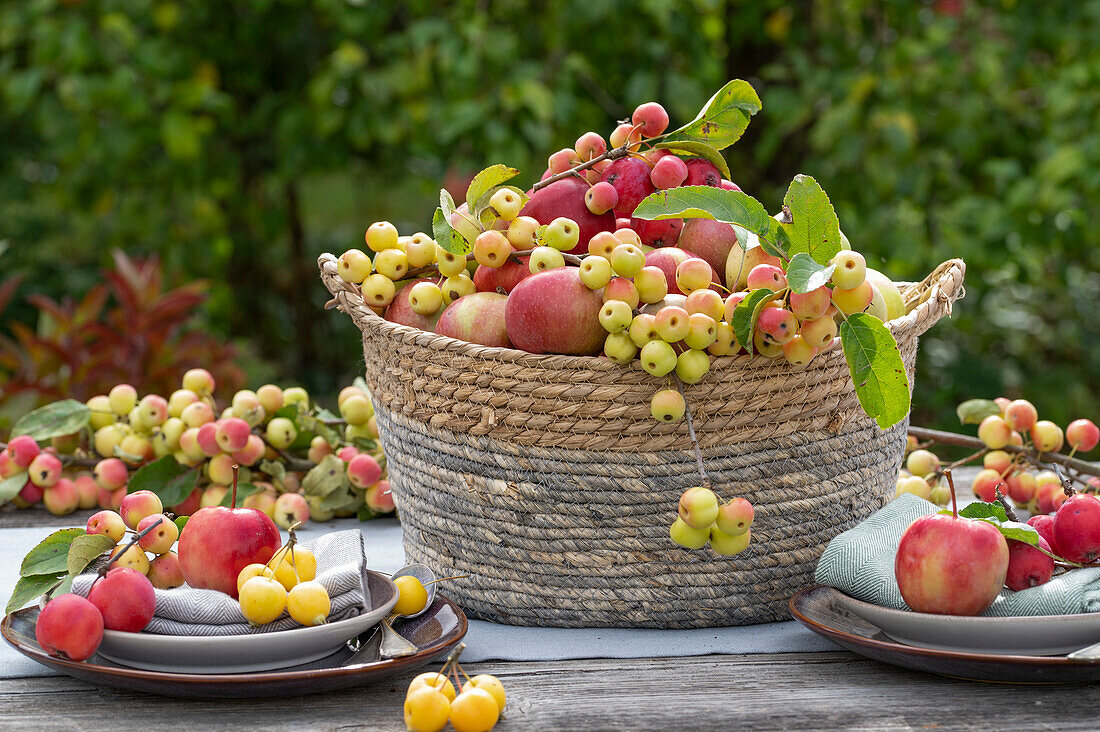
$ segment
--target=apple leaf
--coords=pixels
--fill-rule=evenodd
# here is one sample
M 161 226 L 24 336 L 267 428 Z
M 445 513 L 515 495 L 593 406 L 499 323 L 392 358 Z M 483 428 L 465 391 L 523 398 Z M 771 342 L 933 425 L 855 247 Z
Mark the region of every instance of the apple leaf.
M 841 248 L 839 221 L 827 194 L 812 177 L 798 174 L 791 183 L 783 200 L 791 216 L 791 223 L 781 225 L 787 233 L 789 241 L 788 251 L 792 254 L 805 252 L 820 264 L 827 264 Z
M 22 562 L 20 569 L 20 577 L 26 577 L 37 575 L 54 575 L 67 571 L 67 558 L 71 545 L 76 538 L 86 534 L 85 529 L 75 528 L 69 528 L 53 532 L 27 553 Z
M 19 494 L 25 485 L 28 479 L 27 471 L 24 470 L 0 481 L 0 504 L 9 501 Z
M 959 510 L 959 516 L 966 518 L 980 519 L 993 518 L 999 521 L 1003 522 L 1008 520 L 1004 507 L 999 503 L 995 502 L 987 503 L 988 502 L 976 501 Z M 951 509 L 946 509 L 940 513 L 952 513 Z
M 302 488 L 307 496 L 326 496 L 340 489 L 347 481 L 345 464 L 339 457 L 330 454 L 326 456 L 314 467 L 308 472 L 302 481 Z
M 850 370 L 857 397 L 866 414 L 874 418 L 881 429 L 885 429 L 901 421 L 909 413 L 910 397 L 908 378 L 896 341 L 890 332 L 878 318 L 864 313 L 854 313 L 841 322 L 840 332 L 844 354 Z
M 475 216 L 480 216 L 483 206 L 488 204 L 487 193 L 519 174 L 519 170 L 503 164 L 495 164 L 477 173 L 470 183 L 466 193 L 466 201 L 470 211 Z
M 440 190 L 440 208 L 445 218 L 449 220 L 456 207 L 454 200 L 450 193 L 445 188 Z
M 261 490 L 260 486 L 250 483 L 245 483 L 239 482 L 237 488 L 236 505 L 239 509 L 243 504 L 243 499 Z M 232 498 L 232 488 L 229 489 L 218 505 L 228 507 Z
M 358 521 L 366 521 L 372 519 L 378 514 L 374 511 L 364 504 L 361 504 L 358 509 L 357 514 Z
M 173 456 L 167 455 L 138 469 L 130 478 L 127 491 L 131 493 L 141 490 L 150 490 L 158 496 L 165 507 L 171 507 L 183 502 L 195 488 L 199 475 L 199 468 L 183 466 Z
M 304 443 L 298 439 L 289 447 L 293 449 L 307 449 L 313 436 L 320 435 L 331 445 L 339 443 L 339 438 L 336 432 L 322 421 L 323 418 L 306 413 L 297 415 L 295 422 L 300 431 L 298 437 L 304 439 Z
M 961 424 L 980 424 L 986 417 L 1000 414 L 1001 410 L 995 401 L 986 399 L 970 399 L 959 404 L 956 409 L 956 412 Z
M 711 145 L 707 143 L 683 140 L 678 142 L 670 142 L 664 141 L 656 143 L 654 147 L 660 149 L 667 149 L 680 156 L 693 156 L 702 158 L 707 160 L 716 166 L 725 178 L 730 178 L 731 174 L 727 163 L 721 153 Z
M 500 185 L 492 188 L 485 192 L 479 200 L 476 207 L 478 212 L 479 219 L 483 226 L 489 227 L 493 222 L 501 217 L 499 213 L 489 205 L 489 201 L 496 192 L 502 189 L 507 189 L 513 192 L 521 200 L 521 207 L 526 205 L 530 198 L 526 192 L 515 186 L 509 185 Z
M 432 222 L 433 236 L 438 244 L 448 252 L 458 255 L 466 255 L 472 248 L 472 244 L 466 241 L 464 237 L 452 228 L 448 217 L 444 216 L 442 209 L 437 207 Z
M 44 594 L 60 581 L 68 576 L 67 572 L 48 575 L 35 575 L 22 577 L 17 581 L 12 594 L 7 604 L 5 612 L 10 613 L 19 609 L 32 600 Z
M 816 290 L 827 284 L 835 268 L 835 264 L 823 265 L 817 262 L 807 254 L 803 252 L 799 252 L 792 257 L 787 267 L 787 281 L 793 293 L 802 294 Z
M 65 399 L 44 406 L 26 414 L 17 421 L 12 431 L 12 436 L 28 435 L 37 441 L 47 440 L 52 437 L 70 435 L 78 432 L 90 424 L 91 410 L 84 403 L 71 399 Z
M 190 517 L 188 516 L 177 516 L 173 521 L 180 533 L 182 533 Z
M 344 508 L 346 506 L 353 508 L 357 507 L 358 503 L 358 499 L 350 493 L 350 484 L 345 481 L 340 488 L 325 496 L 319 502 L 319 508 L 326 510 L 332 510 Z
M 262 460 L 259 466 L 260 471 L 271 477 L 273 483 L 280 486 L 286 475 L 286 469 L 284 464 L 280 461 Z
M 731 324 L 738 342 L 752 355 L 753 351 L 752 333 L 760 311 L 764 304 L 772 300 L 776 293 L 768 288 L 760 288 L 750 292 L 734 309 Z
M 751 117 L 762 108 L 761 102 L 756 92 L 748 82 L 739 79 L 730 81 L 719 90 L 714 95 L 704 106 L 694 120 L 667 135 L 662 141 L 666 143 L 687 142 L 697 142 L 706 144 L 720 151 L 737 141 L 748 126 Z
M 73 539 L 67 554 L 67 571 L 72 576 L 80 574 L 93 561 L 107 551 L 115 547 L 116 543 L 111 537 L 100 534 L 92 535 L 84 534 Z

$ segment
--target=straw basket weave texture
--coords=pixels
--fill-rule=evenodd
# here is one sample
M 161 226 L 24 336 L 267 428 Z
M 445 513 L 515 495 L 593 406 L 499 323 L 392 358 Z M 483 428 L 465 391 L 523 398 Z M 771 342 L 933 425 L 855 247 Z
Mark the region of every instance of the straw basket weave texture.
M 841 348 L 833 347 L 800 371 L 782 361 L 744 355 L 714 358 L 709 374 L 686 390 L 709 478 L 721 497 L 745 496 L 756 507 L 752 544 L 733 558 L 718 557 L 708 549 L 692 552 L 674 546 L 668 536 L 681 492 L 701 482 L 685 424 L 658 424 L 649 416 L 651 395 L 662 386 L 636 363 L 624 367 L 604 358 L 542 355 L 472 344 L 386 321 L 364 304 L 356 287 L 338 278 L 335 258 L 326 253 L 318 262 L 335 306 L 349 314 L 362 331 L 367 383 L 371 388 L 408 560 L 426 563 L 443 576 L 470 575 L 448 583 L 448 590 L 471 616 L 523 626 L 691 628 L 758 623 L 785 618 L 788 597 L 811 579 L 816 561 L 828 540 L 878 509 L 891 494 L 904 449 L 908 419 L 883 432 L 859 407 Z M 965 263 L 951 259 L 920 283 L 900 286 L 909 314 L 889 323 L 912 381 L 918 337 L 946 314 L 961 295 Z

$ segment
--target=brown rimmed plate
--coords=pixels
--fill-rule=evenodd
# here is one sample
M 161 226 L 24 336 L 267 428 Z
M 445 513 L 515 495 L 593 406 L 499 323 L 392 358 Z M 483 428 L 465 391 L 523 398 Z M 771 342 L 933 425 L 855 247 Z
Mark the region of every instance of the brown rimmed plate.
M 37 607 L 24 608 L 5 617 L 0 627 L 4 639 L 23 655 L 48 667 L 93 684 L 176 697 L 207 698 L 270 698 L 317 693 L 364 685 L 418 668 L 444 656 L 461 641 L 467 631 L 467 619 L 457 604 L 438 593 L 432 605 L 421 617 L 397 623 L 396 629 L 419 649 L 413 656 L 380 661 L 377 654 L 378 635 L 353 665 L 344 665 L 354 654 L 346 646 L 333 654 L 311 663 L 269 671 L 228 674 L 202 674 L 150 671 L 126 667 L 95 654 L 83 663 L 51 657 L 42 650 L 35 638 L 35 625 L 39 612 Z M 366 644 L 369 631 L 361 637 Z
M 1075 683 L 1100 680 L 1100 659 L 1072 659 L 1062 656 L 999 655 L 908 646 L 890 639 L 881 629 L 848 610 L 843 600 L 844 595 L 834 588 L 820 585 L 801 590 L 790 599 L 789 607 L 793 617 L 810 630 L 857 654 L 889 664 L 955 678 L 1006 683 L 1033 684 Z

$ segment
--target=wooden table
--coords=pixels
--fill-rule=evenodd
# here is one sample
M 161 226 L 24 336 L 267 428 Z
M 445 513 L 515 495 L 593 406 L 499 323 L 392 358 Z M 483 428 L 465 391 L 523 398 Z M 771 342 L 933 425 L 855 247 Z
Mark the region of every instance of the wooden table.
M 1026 686 L 995 685 L 948 679 L 892 667 L 839 650 L 827 653 L 723 655 L 684 658 L 596 659 L 575 661 L 469 664 L 468 673 L 491 673 L 501 678 L 509 695 L 508 715 L 496 729 L 577 730 L 630 729 L 683 730 L 723 728 L 823 730 L 828 729 L 1097 729 L 1100 725 L 1100 694 L 1090 685 Z M 101 688 L 65 676 L 10 679 L 0 682 L 0 728 L 25 729 L 353 729 L 404 730 L 401 707 L 410 675 L 369 686 L 308 697 L 236 701 L 208 701 L 165 698 Z M 34 509 L 0 513 L 0 542 L 5 528 L 20 526 L 70 526 L 79 524 L 90 512 L 57 518 Z

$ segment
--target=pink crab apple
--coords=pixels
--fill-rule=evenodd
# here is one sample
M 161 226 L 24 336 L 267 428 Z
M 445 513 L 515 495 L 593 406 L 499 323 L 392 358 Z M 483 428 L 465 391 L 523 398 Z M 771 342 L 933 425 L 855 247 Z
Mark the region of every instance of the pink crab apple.
M 1036 449 L 1040 452 L 1058 452 L 1063 445 L 1064 440 L 1064 436 L 1060 427 L 1054 423 L 1048 420 L 1039 420 L 1030 428 L 1030 435 Z
M 725 272 L 726 263 L 732 248 L 739 248 L 737 236 L 733 226 L 727 223 L 701 218 L 684 219 L 683 227 L 676 242 L 676 246 L 707 261 L 716 272 Z
M 694 291 L 687 296 L 684 303 L 684 308 L 691 314 L 704 314 L 717 322 L 724 317 L 724 302 L 721 295 L 717 291 L 709 289 L 701 289 Z
M 108 489 L 100 488 L 97 498 L 97 505 L 102 509 L 116 512 L 120 510 L 121 506 L 121 500 L 125 497 L 127 488 L 124 486 L 117 489 Z
M 347 472 L 349 483 L 358 488 L 365 488 L 376 483 L 381 479 L 382 471 L 380 466 L 373 456 L 365 454 L 361 454 L 354 457 L 347 465 Z
M 37 443 L 31 437 L 23 435 L 12 438 L 8 445 L 7 450 L 11 460 L 17 469 L 22 470 L 27 469 L 35 458 L 40 454 L 41 450 Z
M 119 458 L 108 458 L 98 462 L 94 469 L 93 475 L 96 483 L 102 488 L 109 490 L 115 490 L 126 485 L 129 475 L 126 465 Z
M 708 289 L 713 283 L 713 270 L 705 261 L 697 257 L 693 257 L 682 262 L 676 267 L 675 278 L 677 287 L 680 292 L 687 294 L 700 289 Z
M 769 264 L 781 268 L 782 261 L 779 257 L 767 254 L 759 244 L 751 245 L 751 241 L 746 244 L 747 248 L 743 250 L 740 246 L 731 247 L 724 266 L 725 281 L 729 289 L 736 291 L 746 288 L 748 274 L 757 266 L 761 264 Z
M 798 324 L 794 315 L 789 311 L 783 308 L 766 308 L 760 312 L 757 323 L 757 328 L 767 342 L 783 346 L 798 334 Z
M 549 225 L 556 219 L 564 217 L 570 219 L 577 224 L 579 231 L 577 243 L 568 253 L 580 254 L 586 251 L 589 240 L 599 231 L 610 231 L 614 229 L 615 217 L 611 211 L 599 215 L 592 213 L 586 205 L 585 197 L 590 185 L 585 181 L 577 178 L 570 177 L 555 182 L 530 194 L 530 199 L 521 212 L 521 216 L 530 216 L 542 224 Z
M 365 494 L 364 499 L 367 506 L 372 510 L 379 513 L 389 513 L 394 511 L 394 503 L 390 484 L 388 480 L 381 480 L 368 488 Z
M 1008 543 L 1009 555 L 1009 562 L 1005 582 L 1006 586 L 1011 590 L 1018 591 L 1044 584 L 1050 580 L 1054 569 L 1054 561 L 1049 555 L 1027 543 L 1010 539 Z M 1040 549 L 1051 552 L 1050 544 L 1040 536 L 1038 540 Z
M 242 449 L 235 451 L 231 454 L 232 461 L 239 465 L 248 466 L 252 466 L 259 462 L 265 455 L 267 451 L 267 447 L 264 442 L 263 438 L 255 434 L 250 434 L 245 445 Z
M 28 479 L 13 501 L 20 508 L 26 508 L 36 504 L 43 498 L 44 490 L 42 487 L 36 485 Z
M 603 137 L 596 132 L 590 131 L 581 135 L 576 141 L 574 148 L 576 154 L 583 163 L 603 154 L 607 151 L 607 144 Z
M 641 134 L 646 137 L 655 137 L 663 133 L 669 124 L 669 116 L 663 106 L 656 102 L 647 102 L 638 106 L 634 111 L 631 118 L 632 126 L 636 126 Z
M 720 182 L 719 187 L 725 190 L 738 191 L 739 193 L 742 189 L 735 183 L 727 179 L 723 178 Z
M 984 469 L 975 476 L 972 487 L 975 496 L 982 501 L 987 503 L 995 501 L 997 489 L 1000 488 L 1003 493 L 1007 493 L 1000 474 L 995 471 L 988 469 Z
M 1005 478 L 1005 482 L 1007 485 L 1007 495 L 1018 505 L 1025 505 L 1034 498 L 1038 487 L 1035 476 L 1029 472 L 1024 471 L 1010 475 Z M 1006 490 L 1002 488 L 1002 494 Z
M 508 297 L 505 309 L 505 320 L 508 337 L 515 348 L 534 353 L 557 353 L 571 355 L 594 355 L 600 352 L 606 335 L 597 317 L 603 302 L 600 294 L 587 288 L 581 280 L 577 268 L 566 267 L 535 274 L 519 283 Z
M 1076 494 L 1065 500 L 1054 516 L 1053 531 L 1055 542 L 1064 558 L 1074 562 L 1091 563 L 1100 558 L 1100 500 L 1086 494 Z
M 688 170 L 688 174 L 684 182 L 685 186 L 702 186 L 719 187 L 722 180 L 721 173 L 713 163 L 701 158 L 691 158 L 685 161 Z
M 715 522 L 718 529 L 729 535 L 740 535 L 749 530 L 754 519 L 754 510 L 752 504 L 745 498 L 737 497 L 721 505 Z
M 1035 529 L 1042 539 L 1046 541 L 1052 553 L 1061 556 L 1061 553 L 1054 539 L 1054 517 L 1047 514 L 1041 514 L 1032 516 L 1027 520 L 1027 524 Z
M 505 312 L 508 296 L 493 292 L 477 292 L 460 298 L 445 309 L 436 326 L 436 330 L 438 334 L 481 345 L 506 348 L 511 347 L 505 320 Z
M 659 190 L 664 190 L 680 186 L 687 179 L 688 171 L 686 163 L 680 158 L 675 155 L 666 155 L 657 160 L 650 173 L 651 183 Z
M 825 285 L 807 293 L 790 293 L 790 309 L 800 321 L 815 320 L 824 317 L 831 303 L 831 292 Z
M 596 215 L 601 215 L 613 210 L 618 204 L 618 194 L 614 187 L 609 183 L 605 181 L 600 181 L 593 185 L 585 194 L 585 202 L 590 212 Z
M 1068 425 L 1065 432 L 1065 439 L 1073 450 L 1083 452 L 1091 451 L 1100 441 L 1100 428 L 1089 419 L 1076 419 Z
M 628 143 L 632 144 L 640 142 L 642 137 L 639 129 L 631 123 L 624 123 L 617 126 L 608 139 L 609 144 L 614 148 L 620 147 Z
M 310 517 L 310 509 L 308 503 L 303 496 L 297 493 L 283 493 L 276 501 L 274 521 L 279 527 L 285 530 L 296 523 L 308 521 Z
M 156 599 L 153 587 L 146 575 L 130 567 L 113 567 L 106 575 L 95 582 L 88 595 L 88 600 L 101 612 L 105 629 L 126 632 L 139 632 L 147 626 L 154 614 Z
M 123 520 L 129 528 L 136 529 L 141 520 L 149 516 L 162 513 L 163 506 L 159 497 L 150 490 L 140 490 L 129 494 L 123 498 L 120 513 Z
M 1038 419 L 1038 413 L 1033 404 L 1027 400 L 1019 399 L 1007 404 L 1003 409 L 1003 418 L 1011 429 L 1020 432 L 1029 431 Z
M 40 613 L 35 625 L 35 637 L 39 645 L 49 655 L 74 661 L 84 661 L 95 653 L 102 640 L 104 628 L 104 619 L 99 609 L 85 598 L 72 593 L 66 593 L 50 599 Z
M 138 541 L 138 545 L 144 550 L 153 554 L 162 555 L 168 552 L 175 544 L 179 536 L 179 528 L 163 514 L 154 514 L 140 520 L 135 530 L 139 533 L 156 524 L 153 528 Z
M 90 474 L 84 473 L 76 477 L 73 481 L 78 494 L 78 507 L 82 509 L 87 509 L 94 508 L 97 504 L 99 488 Z
M 169 551 L 151 560 L 147 576 L 153 587 L 157 589 L 170 589 L 182 586 L 185 582 L 178 556 L 175 552 Z
M 687 295 L 677 286 L 676 275 L 678 267 L 684 262 L 691 259 L 700 259 L 688 251 L 675 247 L 663 247 L 646 253 L 646 267 L 658 267 L 665 274 L 668 294 Z M 717 274 L 711 269 L 711 286 L 719 282 Z
M 603 172 L 601 180 L 609 183 L 614 187 L 618 195 L 616 214 L 623 216 L 630 216 L 641 201 L 656 190 L 650 177 L 651 164 L 646 160 L 635 157 L 625 157 L 611 163 Z
M 28 467 L 28 476 L 31 482 L 40 487 L 44 488 L 56 485 L 61 476 L 62 464 L 58 457 L 48 452 L 43 452 L 34 458 Z
M 74 482 L 67 478 L 60 478 L 55 484 L 44 488 L 43 497 L 44 506 L 51 514 L 59 516 L 68 515 L 78 508 L 80 501 L 80 497 Z
M 235 417 L 218 420 L 215 435 L 218 446 L 226 453 L 231 453 L 244 448 L 247 443 L 251 430 L 250 424 L 243 419 Z

